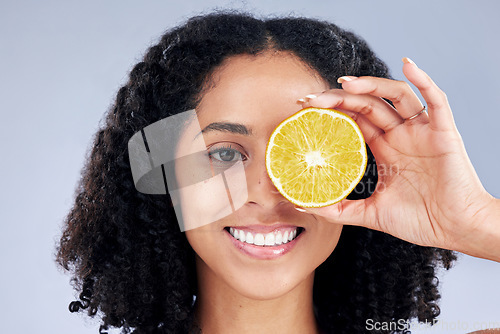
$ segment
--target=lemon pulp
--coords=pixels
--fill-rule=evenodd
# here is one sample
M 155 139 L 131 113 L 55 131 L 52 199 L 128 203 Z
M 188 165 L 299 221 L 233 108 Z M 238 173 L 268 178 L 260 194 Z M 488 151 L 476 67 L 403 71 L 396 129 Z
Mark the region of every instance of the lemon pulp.
M 266 169 L 273 183 L 281 194 L 294 204 L 304 207 L 320 207 L 330 205 L 342 200 L 354 189 L 365 173 L 367 160 L 367 154 L 364 138 L 356 122 L 347 115 L 337 110 L 318 108 L 306 108 L 291 116 L 278 125 L 270 137 L 266 151 Z

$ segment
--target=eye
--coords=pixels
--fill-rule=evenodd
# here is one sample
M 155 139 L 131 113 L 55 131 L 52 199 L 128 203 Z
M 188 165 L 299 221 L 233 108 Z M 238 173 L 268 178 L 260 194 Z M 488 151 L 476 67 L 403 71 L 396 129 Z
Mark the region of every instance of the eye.
M 239 155 L 239 152 L 232 150 L 220 150 L 220 151 L 213 153 L 211 156 L 218 160 L 225 161 L 225 162 L 232 161 L 233 161 L 233 159 Z
M 210 158 L 216 162 L 221 163 L 228 163 L 235 162 L 239 160 L 244 160 L 247 158 L 240 151 L 236 149 L 230 145 L 221 147 L 211 148 L 208 153 Z

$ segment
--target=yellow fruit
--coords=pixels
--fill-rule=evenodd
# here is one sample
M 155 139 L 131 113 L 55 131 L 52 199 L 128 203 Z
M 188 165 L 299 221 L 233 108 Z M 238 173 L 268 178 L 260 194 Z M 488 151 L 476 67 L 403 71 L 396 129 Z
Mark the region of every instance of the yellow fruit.
M 365 143 L 362 133 L 355 121 L 345 114 L 337 110 L 316 108 L 306 108 L 296 113 L 285 120 L 274 130 L 269 140 L 266 151 L 266 167 L 270 178 L 280 193 L 291 202 L 302 207 L 321 207 L 331 205 L 344 199 L 357 185 L 365 173 L 367 161 L 367 155 Z

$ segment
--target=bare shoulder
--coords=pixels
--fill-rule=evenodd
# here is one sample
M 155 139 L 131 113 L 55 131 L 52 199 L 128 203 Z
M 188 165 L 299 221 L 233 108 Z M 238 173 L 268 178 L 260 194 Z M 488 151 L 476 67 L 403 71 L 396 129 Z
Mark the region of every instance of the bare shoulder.
M 467 334 L 500 334 L 500 328 L 492 328 L 491 329 L 487 329 L 471 332 Z

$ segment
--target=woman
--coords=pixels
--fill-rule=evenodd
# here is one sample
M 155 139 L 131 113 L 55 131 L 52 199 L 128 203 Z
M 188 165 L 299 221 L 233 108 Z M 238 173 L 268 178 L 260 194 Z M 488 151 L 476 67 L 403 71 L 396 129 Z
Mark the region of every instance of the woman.
M 497 203 L 484 191 L 466 157 L 447 104 L 429 78 L 407 59 L 404 67 L 405 75 L 421 90 L 429 108 L 429 116 L 408 86 L 391 80 L 387 68 L 358 37 L 329 23 L 296 18 L 261 20 L 238 14 L 214 14 L 191 19 L 184 25 L 166 33 L 131 72 L 129 82 L 119 90 L 115 104 L 106 117 L 106 123 L 97 135 L 58 249 L 58 262 L 66 269 L 73 270 L 76 288 L 81 291 L 80 300 L 70 304 L 70 311 L 88 308 L 89 315 L 103 314 L 103 329 L 113 326 L 135 333 L 252 333 L 256 332 L 291 333 L 360 333 L 373 323 L 392 323 L 390 331 L 405 331 L 404 320 L 432 321 L 439 313 L 436 267 L 449 268 L 456 257 L 450 249 L 495 259 L 499 252 L 494 248 L 489 255 L 475 243 L 485 233 L 466 218 L 476 215 L 477 221 L 493 221 L 484 219 Z M 360 125 L 371 151 L 367 173 L 348 199 L 334 206 L 318 209 L 296 208 L 277 192 L 265 172 L 264 150 L 271 131 L 285 118 L 306 106 L 337 108 L 350 114 Z M 203 138 L 210 161 L 217 163 L 233 157 L 245 167 L 246 199 L 230 212 L 212 215 L 207 196 L 185 192 L 175 196 L 170 177 L 167 181 L 170 196 L 139 193 L 130 169 L 133 164 L 129 142 L 137 132 L 146 138 L 148 126 L 191 110 L 197 119 L 196 128 L 183 127 L 174 152 L 188 152 L 195 138 Z M 235 228 L 254 238 L 267 232 L 286 233 L 291 242 L 267 248 L 234 238 Z M 179 187 L 190 174 L 177 159 L 173 171 Z M 460 175 L 448 175 L 449 163 L 466 169 Z M 446 195 L 434 190 L 448 185 Z M 488 209 L 474 209 L 485 202 Z M 463 197 L 469 202 L 464 211 Z

